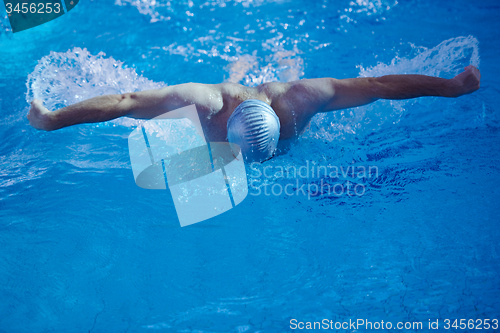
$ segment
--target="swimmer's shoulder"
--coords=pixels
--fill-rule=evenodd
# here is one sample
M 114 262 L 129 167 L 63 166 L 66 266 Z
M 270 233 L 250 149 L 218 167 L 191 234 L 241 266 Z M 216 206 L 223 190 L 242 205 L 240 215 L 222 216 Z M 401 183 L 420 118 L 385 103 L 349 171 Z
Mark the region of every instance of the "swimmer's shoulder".
M 234 91 L 245 90 L 247 87 L 238 83 L 224 82 L 222 83 L 221 83 L 213 85 L 214 87 L 224 93 L 230 93 Z
M 242 102 L 249 99 L 257 98 L 256 93 L 256 87 L 248 87 L 241 84 L 235 83 L 224 82 L 217 85 L 218 89 L 219 89 L 225 104 L 231 105 L 231 109 L 235 107 Z

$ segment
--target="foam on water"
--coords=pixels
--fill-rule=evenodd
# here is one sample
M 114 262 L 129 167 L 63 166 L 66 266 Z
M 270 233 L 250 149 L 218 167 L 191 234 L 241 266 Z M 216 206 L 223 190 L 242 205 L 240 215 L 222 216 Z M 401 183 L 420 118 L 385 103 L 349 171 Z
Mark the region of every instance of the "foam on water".
M 134 69 L 125 67 L 123 62 L 111 58 L 106 58 L 102 51 L 95 56 L 88 51 L 77 47 L 66 52 L 53 52 L 39 60 L 33 72 L 28 75 L 26 100 L 29 102 L 34 99 L 41 99 L 49 110 L 52 110 L 76 103 L 93 97 L 108 94 L 117 94 L 163 87 L 164 83 L 156 83 L 137 74 Z
M 195 59 L 199 62 L 207 63 L 212 59 L 222 60 L 225 64 L 221 64 L 226 72 L 225 82 L 240 83 L 249 86 L 256 86 L 263 83 L 276 81 L 287 82 L 300 79 L 304 73 L 304 61 L 298 54 L 302 53 L 290 38 L 284 38 L 283 34 L 278 33 L 278 35 L 258 43 L 237 38 L 231 38 L 223 42 L 219 42 L 219 38 L 212 36 L 208 36 L 196 39 L 191 43 L 180 45 L 176 42 L 162 48 L 169 55 L 182 56 L 187 62 Z M 251 53 L 247 53 L 246 49 L 254 49 Z M 248 45 L 255 45 L 255 49 Z
M 358 21 L 375 23 L 385 20 L 384 15 L 398 3 L 394 0 L 361 0 L 317 3 L 313 7 L 321 7 L 321 11 L 328 13 L 328 18 L 319 20 L 311 9 L 308 2 L 245 0 L 230 1 L 224 0 L 206 1 L 200 4 L 189 0 L 175 2 L 164 0 L 115 0 L 115 6 L 133 6 L 143 15 L 149 17 L 151 22 L 166 21 L 173 23 L 168 27 L 178 38 L 171 38 L 167 45 L 153 47 L 143 57 L 150 55 L 155 59 L 163 57 L 155 49 L 163 50 L 169 55 L 180 56 L 185 60 L 212 66 L 218 69 L 225 66 L 228 73 L 223 79 L 228 82 L 234 82 L 252 86 L 267 82 L 278 81 L 285 82 L 300 79 L 304 74 L 304 60 L 301 54 L 313 50 L 318 50 L 329 47 L 339 48 L 339 41 L 332 43 L 332 38 L 325 39 L 325 32 L 337 34 L 347 32 L 349 26 L 355 26 Z M 259 8 L 263 5 L 271 6 L 275 9 L 263 16 Z M 241 11 L 236 15 L 229 7 L 234 7 Z

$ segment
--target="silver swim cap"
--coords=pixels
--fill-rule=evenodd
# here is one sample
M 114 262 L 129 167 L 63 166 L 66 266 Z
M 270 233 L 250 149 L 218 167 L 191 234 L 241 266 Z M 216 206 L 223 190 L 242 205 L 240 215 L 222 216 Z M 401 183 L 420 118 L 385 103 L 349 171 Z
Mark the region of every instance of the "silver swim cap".
M 271 107 L 267 104 L 259 100 L 254 99 L 250 99 L 241 103 L 234 111 L 229 118 L 227 124 L 227 137 L 230 144 L 237 144 L 241 149 L 244 158 L 247 163 L 254 162 L 262 162 L 272 157 L 276 150 L 280 134 L 280 125 L 279 118 Z M 232 151 L 239 152 L 238 148 Z

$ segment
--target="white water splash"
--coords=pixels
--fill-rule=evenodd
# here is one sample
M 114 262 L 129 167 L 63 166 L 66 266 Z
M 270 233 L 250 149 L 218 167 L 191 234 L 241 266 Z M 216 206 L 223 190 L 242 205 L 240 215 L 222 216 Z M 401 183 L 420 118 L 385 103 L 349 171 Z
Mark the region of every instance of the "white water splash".
M 412 45 L 413 51 L 417 55 L 413 57 L 401 57 L 397 56 L 388 64 L 379 63 L 371 67 L 357 66 L 360 70 L 359 77 L 375 77 L 392 74 L 418 74 L 451 78 L 460 72 L 469 64 L 479 67 L 479 51 L 477 39 L 471 36 L 449 39 L 432 48 L 418 47 Z M 409 106 L 420 101 L 417 99 L 405 101 L 398 101 L 380 100 L 370 105 L 317 115 L 312 120 L 310 130 L 305 135 L 309 137 L 324 139 L 328 141 L 338 141 L 353 137 L 365 135 L 371 132 L 379 130 L 384 125 L 398 123 Z
M 33 99 L 41 99 L 49 110 L 53 110 L 97 96 L 108 94 L 117 94 L 159 88 L 166 84 L 151 81 L 136 73 L 134 69 L 125 67 L 123 63 L 110 57 L 106 58 L 103 52 L 93 56 L 87 49 L 75 48 L 66 52 L 53 52 L 39 60 L 33 72 L 28 74 L 26 100 L 29 104 Z
M 449 39 L 432 48 L 412 46 L 417 55 L 412 58 L 395 56 L 392 60 L 390 64 L 379 63 L 375 66 L 365 68 L 359 65 L 361 77 L 376 76 L 392 74 L 419 74 L 444 77 L 450 78 L 462 71 L 465 66 L 470 65 L 479 66 L 479 53 L 478 40 L 472 36 L 466 37 L 458 37 Z

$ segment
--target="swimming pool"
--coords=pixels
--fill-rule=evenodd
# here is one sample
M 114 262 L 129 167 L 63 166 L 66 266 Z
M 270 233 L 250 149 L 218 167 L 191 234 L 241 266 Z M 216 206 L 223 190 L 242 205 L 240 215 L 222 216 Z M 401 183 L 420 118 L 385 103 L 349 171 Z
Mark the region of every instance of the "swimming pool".
M 68 14 L 35 28 L 12 35 L 2 9 L 0 44 L 0 110 L 3 121 L 0 144 L 0 332 L 284 332 L 293 330 L 291 320 L 302 322 L 363 320 L 408 323 L 438 321 L 443 332 L 446 319 L 499 319 L 500 307 L 499 149 L 500 143 L 498 40 L 500 6 L 495 1 L 471 2 L 362 0 L 354 1 L 225 1 L 105 0 L 83 1 Z M 29 127 L 25 117 L 30 99 L 40 97 L 50 109 L 97 95 L 147 89 L 186 82 L 218 83 L 224 81 L 255 85 L 264 82 L 328 76 L 341 78 L 406 72 L 451 77 L 471 62 L 482 70 L 482 84 L 479 92 L 456 99 L 425 98 L 406 102 L 379 101 L 371 105 L 316 117 L 307 131 L 288 152 L 247 173 L 254 182 L 245 201 L 225 214 L 181 229 L 168 191 L 147 191 L 134 185 L 126 139 L 140 121 L 123 119 L 99 125 L 83 125 L 45 134 Z M 314 192 L 315 187 L 327 183 L 337 192 Z M 303 174 L 279 174 L 280 168 L 303 170 Z M 320 167 L 339 171 L 339 175 L 325 175 Z M 279 191 L 289 185 L 291 195 Z M 357 176 L 366 167 L 367 175 Z

